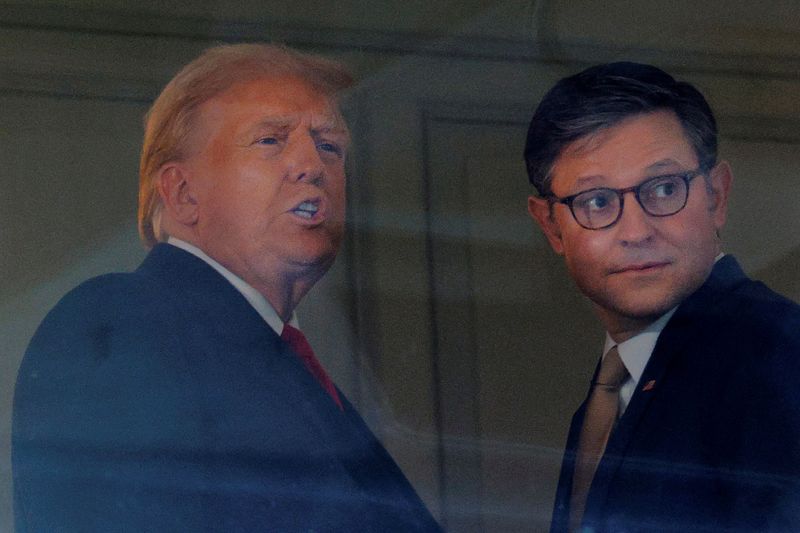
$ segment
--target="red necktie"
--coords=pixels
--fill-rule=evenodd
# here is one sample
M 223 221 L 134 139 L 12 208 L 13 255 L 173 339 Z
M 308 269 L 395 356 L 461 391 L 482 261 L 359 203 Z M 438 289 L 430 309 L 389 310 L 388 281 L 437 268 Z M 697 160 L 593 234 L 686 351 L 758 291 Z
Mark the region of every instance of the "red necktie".
M 285 324 L 281 337 L 302 361 L 304 365 L 336 403 L 342 411 L 344 410 L 336 389 L 332 381 L 314 354 L 313 350 L 303 333 L 289 324 Z

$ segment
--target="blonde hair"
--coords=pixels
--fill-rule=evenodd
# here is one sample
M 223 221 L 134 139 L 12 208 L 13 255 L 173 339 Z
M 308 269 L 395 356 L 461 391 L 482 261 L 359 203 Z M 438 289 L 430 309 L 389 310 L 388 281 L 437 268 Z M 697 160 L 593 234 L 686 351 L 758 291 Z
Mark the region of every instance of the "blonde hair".
M 306 82 L 324 95 L 332 99 L 353 83 L 353 78 L 341 64 L 318 56 L 302 53 L 281 45 L 267 44 L 237 44 L 216 46 L 208 49 L 181 70 L 165 87 L 145 116 L 145 130 L 140 162 L 140 174 L 138 222 L 140 236 L 147 249 L 168 238 L 161 228 L 160 220 L 163 206 L 157 187 L 156 175 L 163 165 L 186 157 L 186 140 L 192 129 L 199 106 L 238 83 L 280 76 L 294 76 Z

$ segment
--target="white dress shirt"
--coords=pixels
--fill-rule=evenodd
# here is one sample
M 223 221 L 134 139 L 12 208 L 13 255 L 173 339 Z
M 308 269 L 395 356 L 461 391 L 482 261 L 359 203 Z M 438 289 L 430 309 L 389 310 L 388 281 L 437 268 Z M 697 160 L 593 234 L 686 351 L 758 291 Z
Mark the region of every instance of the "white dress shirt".
M 265 297 L 250 285 L 193 245 L 174 237 L 170 236 L 167 242 L 190 253 L 204 261 L 218 272 L 239 291 L 272 329 L 280 336 L 283 330 L 284 323 L 275 310 Z M 299 324 L 296 315 L 293 311 L 289 324 L 299 329 Z
M 620 356 L 630 376 L 623 383 L 620 389 L 620 406 L 619 417 L 624 412 L 639 383 L 644 370 L 651 356 L 659 336 L 669 320 L 677 309 L 676 306 L 633 337 L 621 343 L 617 344 L 607 332 L 606 336 L 603 357 L 616 345 Z

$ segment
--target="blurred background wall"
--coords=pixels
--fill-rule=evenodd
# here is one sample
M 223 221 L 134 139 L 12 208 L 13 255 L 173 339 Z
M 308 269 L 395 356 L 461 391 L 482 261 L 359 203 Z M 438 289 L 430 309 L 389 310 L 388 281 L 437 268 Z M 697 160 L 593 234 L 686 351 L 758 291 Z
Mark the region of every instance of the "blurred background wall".
M 175 3 L 152 0 L 32 0 L 0 3 L 0 531 L 11 531 L 10 417 L 15 375 L 27 342 L 44 314 L 67 290 L 93 274 L 133 269 L 144 255 L 135 230 L 138 155 L 143 114 L 164 83 L 203 48 L 218 42 L 275 41 L 340 59 L 351 66 L 360 82 L 344 102 L 355 140 L 349 163 L 349 237 L 333 271 L 301 306 L 301 320 L 321 358 L 399 462 L 435 514 L 453 532 L 546 531 L 568 420 L 584 393 L 600 349 L 602 332 L 526 213 L 527 182 L 521 156 L 527 122 L 540 97 L 558 79 L 594 63 L 621 59 L 651 62 L 701 87 L 719 116 L 722 156 L 732 162 L 735 174 L 730 220 L 724 235 L 726 251 L 736 254 L 748 272 L 796 300 L 800 299 L 800 185 L 800 11 L 795 0 L 740 1 L 514 0 L 339 0 L 199 0 Z

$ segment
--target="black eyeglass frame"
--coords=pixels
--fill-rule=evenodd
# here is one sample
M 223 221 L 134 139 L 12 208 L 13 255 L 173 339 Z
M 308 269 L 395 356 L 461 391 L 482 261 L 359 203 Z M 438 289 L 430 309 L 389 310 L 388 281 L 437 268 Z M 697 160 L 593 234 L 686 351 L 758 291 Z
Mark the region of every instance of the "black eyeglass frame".
M 550 194 L 546 196 L 551 206 L 555 203 L 564 204 L 569 208 L 575 222 L 585 229 L 592 230 L 599 230 L 608 228 L 616 224 L 621 217 L 624 209 L 624 201 L 626 193 L 633 192 L 637 201 L 645 213 L 654 217 L 663 217 L 672 216 L 683 210 L 688 201 L 691 182 L 695 177 L 705 175 L 709 172 L 701 167 L 695 170 L 676 173 L 670 173 L 651 177 L 634 186 L 621 189 L 606 187 L 598 187 L 589 189 L 564 197 L 559 197 L 553 194 Z M 581 223 L 575 213 L 573 206 L 574 199 L 589 192 L 600 190 L 611 191 L 616 194 L 619 199 L 619 209 L 616 218 L 610 223 L 600 227 L 589 227 Z M 679 177 L 686 183 L 686 196 L 682 205 L 673 212 L 664 214 L 657 214 L 651 213 L 643 203 L 640 197 L 640 190 L 646 185 L 656 180 L 663 179 L 667 177 Z

